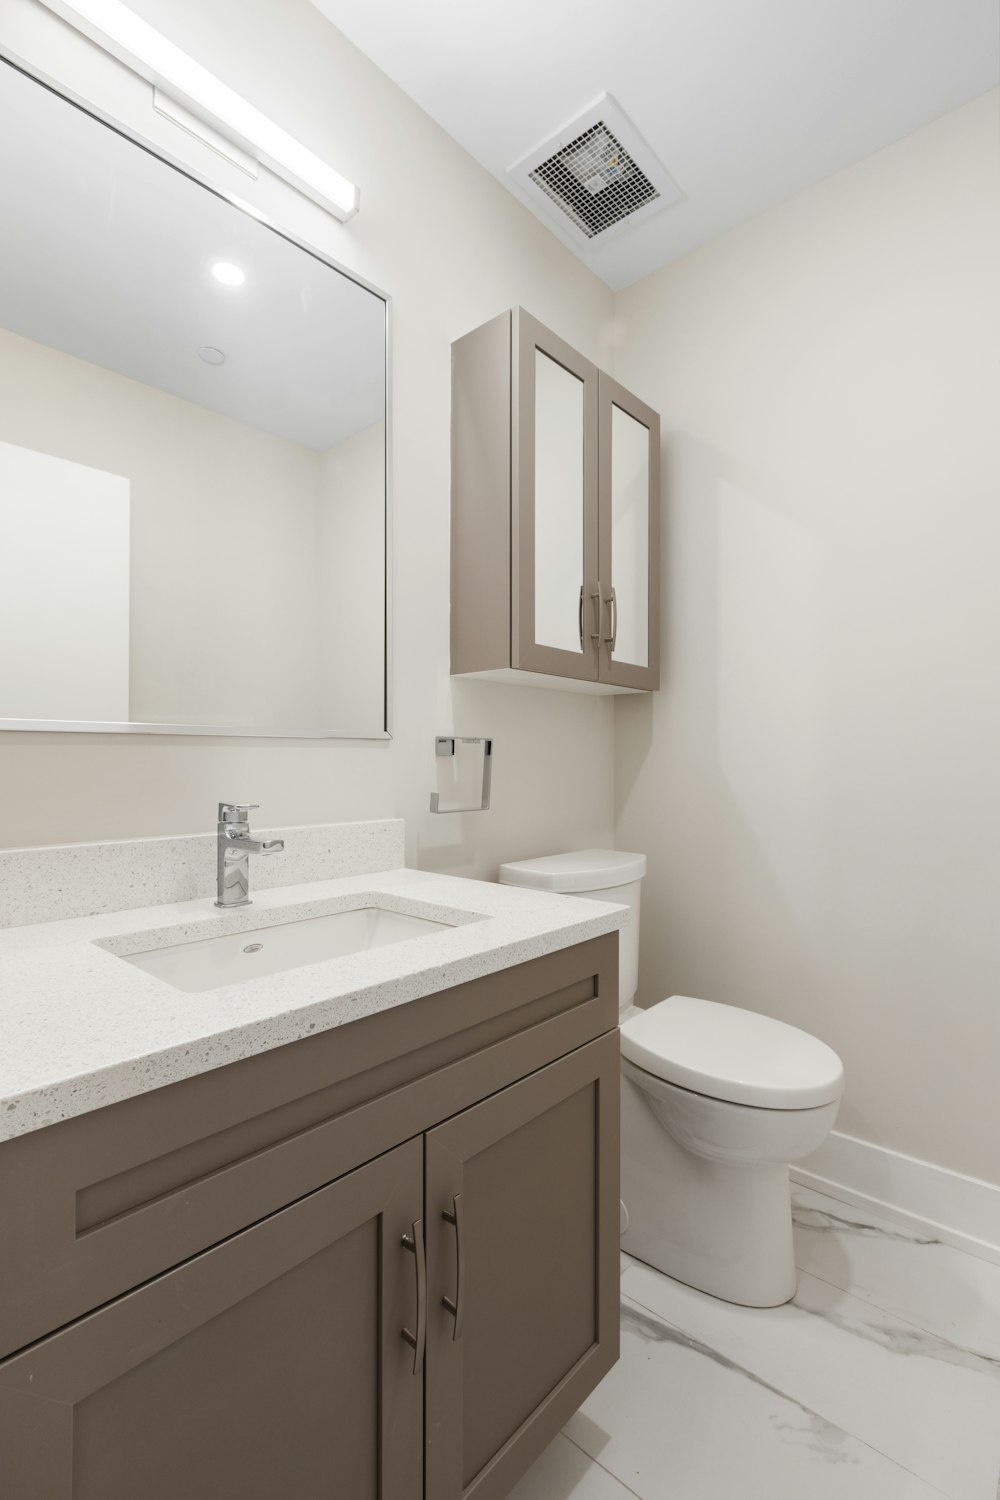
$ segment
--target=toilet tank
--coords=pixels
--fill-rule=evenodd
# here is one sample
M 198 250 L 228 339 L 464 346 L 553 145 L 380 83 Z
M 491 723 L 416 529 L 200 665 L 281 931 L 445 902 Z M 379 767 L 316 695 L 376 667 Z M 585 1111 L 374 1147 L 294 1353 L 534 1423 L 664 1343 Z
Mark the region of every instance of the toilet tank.
M 637 990 L 638 974 L 640 898 L 642 879 L 646 872 L 646 857 L 641 854 L 599 849 L 590 849 L 502 864 L 499 873 L 500 883 L 579 896 L 629 906 L 629 918 L 619 934 L 619 1013 L 624 1013 L 633 1002 Z

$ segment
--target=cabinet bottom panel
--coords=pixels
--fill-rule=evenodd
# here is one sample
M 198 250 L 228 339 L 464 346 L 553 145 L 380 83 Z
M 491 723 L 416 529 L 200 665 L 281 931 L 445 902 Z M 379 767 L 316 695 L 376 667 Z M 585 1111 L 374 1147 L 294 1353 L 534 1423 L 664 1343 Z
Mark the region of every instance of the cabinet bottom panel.
M 648 690 L 622 686 L 600 681 L 568 678 L 511 667 L 502 667 L 486 670 L 458 673 L 453 675 L 479 680 L 495 682 L 520 687 L 533 687 L 593 695 L 615 695 L 640 693 Z

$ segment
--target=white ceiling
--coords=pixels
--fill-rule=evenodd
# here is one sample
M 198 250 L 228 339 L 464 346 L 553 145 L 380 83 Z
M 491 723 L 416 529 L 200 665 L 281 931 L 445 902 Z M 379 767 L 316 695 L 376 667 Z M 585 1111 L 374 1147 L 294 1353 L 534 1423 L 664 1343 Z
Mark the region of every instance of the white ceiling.
M 681 189 L 683 200 L 606 243 L 585 249 L 553 219 L 545 220 L 606 283 L 617 289 L 997 85 L 1000 70 L 1000 35 L 997 0 L 615 0 L 614 5 L 560 0 L 315 0 L 314 4 L 473 155 L 538 213 L 536 205 L 507 175 L 508 167 L 606 91 L 614 95 Z
M 0 64 L 0 326 L 312 449 L 323 450 L 383 418 L 385 406 L 385 305 L 382 300 L 24 75 Z M 248 278 L 240 288 L 221 287 L 211 276 L 211 265 L 220 259 L 238 263 Z M 217 368 L 203 363 L 196 350 L 205 345 L 223 349 L 227 361 Z

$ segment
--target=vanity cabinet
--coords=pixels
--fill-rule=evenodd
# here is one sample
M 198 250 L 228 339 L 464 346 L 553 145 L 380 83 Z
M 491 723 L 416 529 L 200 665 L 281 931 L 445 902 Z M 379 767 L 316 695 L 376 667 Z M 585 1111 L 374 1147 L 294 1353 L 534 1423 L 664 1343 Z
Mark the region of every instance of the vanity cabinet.
M 609 1351 L 617 1348 L 618 1298 L 617 1085 L 619 1054 L 617 1033 L 612 1033 L 441 1125 L 426 1136 L 428 1261 L 433 1291 L 427 1355 L 427 1495 L 435 1500 L 491 1500 L 504 1495 L 610 1367 Z
M 62 1330 L 0 1367 L 0 1444 L 4 1494 L 28 1500 L 187 1500 L 232 1495 L 244 1500 L 324 1500 L 336 1493 L 355 1500 L 417 1500 L 421 1493 L 422 1393 L 398 1330 L 415 1317 L 401 1237 L 422 1214 L 420 1141 L 411 1141 Z
M 652 690 L 659 686 L 659 415 L 521 309 L 514 308 L 452 345 L 452 448 L 451 657 L 453 674 L 611 692 Z
M 500 1500 L 617 1358 L 618 1136 L 617 937 L 612 934 L 1 1144 L 0 1283 L 0 1493 L 28 1500 L 210 1500 L 220 1497 L 370 1500 Z

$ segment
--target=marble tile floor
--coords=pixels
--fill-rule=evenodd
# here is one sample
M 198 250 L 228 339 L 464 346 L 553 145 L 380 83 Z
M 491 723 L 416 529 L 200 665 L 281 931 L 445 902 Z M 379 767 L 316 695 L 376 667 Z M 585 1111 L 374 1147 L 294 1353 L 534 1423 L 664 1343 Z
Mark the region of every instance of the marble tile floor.
M 794 1302 L 773 1311 L 743 1309 L 708 1298 L 623 1255 L 621 1283 L 622 1359 L 514 1490 L 513 1500 L 808 1500 L 1000 1500 L 1000 1267 L 814 1192 L 796 1187 L 793 1191 L 798 1289 Z

